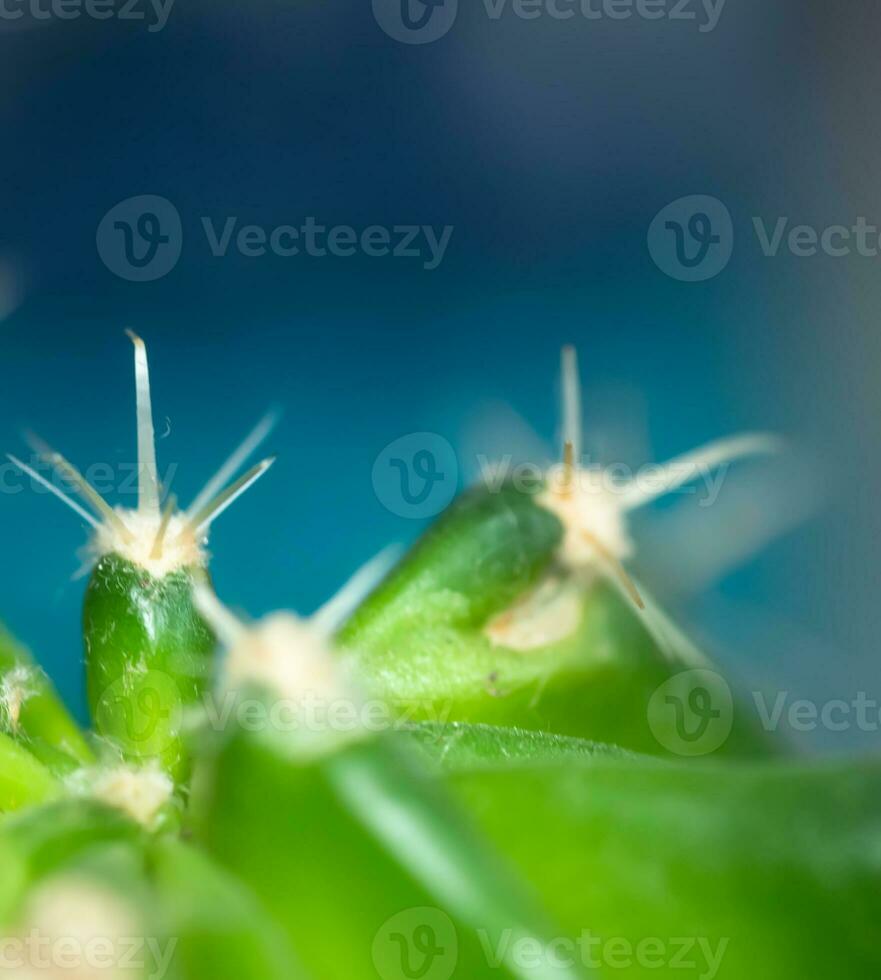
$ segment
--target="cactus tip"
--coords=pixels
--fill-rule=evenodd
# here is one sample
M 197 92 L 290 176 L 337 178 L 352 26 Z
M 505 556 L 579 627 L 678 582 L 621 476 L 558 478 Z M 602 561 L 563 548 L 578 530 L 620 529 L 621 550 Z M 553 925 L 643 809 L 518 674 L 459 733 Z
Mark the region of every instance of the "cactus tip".
M 158 577 L 184 567 L 203 567 L 208 561 L 204 546 L 211 523 L 267 471 L 274 461 L 274 457 L 266 459 L 224 489 L 225 485 L 272 430 L 277 419 L 276 411 L 265 415 L 208 483 L 186 512 L 178 512 L 175 497 L 170 497 L 161 510 L 147 353 L 144 341 L 130 329 L 125 331 L 134 344 L 135 359 L 138 477 L 138 506 L 133 509 L 110 506 L 74 466 L 35 435 L 29 434 L 25 437 L 37 457 L 60 475 L 89 507 L 85 508 L 35 469 L 11 454 L 8 458 L 33 479 L 60 499 L 95 530 L 88 550 L 93 560 L 114 551 Z

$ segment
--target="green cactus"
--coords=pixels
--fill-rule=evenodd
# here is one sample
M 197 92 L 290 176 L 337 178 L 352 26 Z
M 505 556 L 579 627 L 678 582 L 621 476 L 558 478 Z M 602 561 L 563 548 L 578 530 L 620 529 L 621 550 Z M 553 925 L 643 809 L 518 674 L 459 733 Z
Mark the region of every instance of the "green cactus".
M 13 638 L 0 634 L 0 931 L 12 976 L 52 975 L 57 963 L 35 963 L 35 949 L 67 950 L 82 975 L 100 939 L 106 965 L 138 980 L 451 980 L 573 980 L 590 977 L 798 980 L 815 975 L 868 979 L 881 974 L 876 934 L 881 905 L 881 769 L 875 760 L 816 762 L 795 757 L 745 712 L 734 681 L 722 677 L 623 567 L 633 549 L 625 514 L 645 496 L 578 467 L 578 390 L 573 352 L 564 354 L 564 459 L 527 489 L 506 483 L 467 491 L 379 584 L 374 563 L 308 621 L 283 612 L 246 626 L 214 596 L 206 575 L 205 538 L 210 522 L 267 469 L 267 461 L 224 488 L 270 428 L 264 419 L 185 513 L 161 493 L 156 475 L 146 351 L 135 337 L 140 477 L 138 508 L 110 508 L 66 461 L 37 441 L 34 448 L 77 488 L 89 511 L 21 462 L 93 525 L 93 572 L 86 589 L 83 629 L 92 732 L 81 732 L 43 673 Z M 721 461 L 774 446 L 767 437 L 746 437 L 710 447 L 663 469 L 658 493 Z M 699 726 L 682 726 L 686 709 L 695 711 Z
M 778 441 L 768 436 L 743 436 L 712 445 L 664 466 L 650 487 L 616 481 L 603 470 L 580 467 L 580 395 L 574 351 L 563 351 L 564 462 L 527 486 L 486 483 L 469 491 L 453 504 L 343 627 L 338 636 L 373 692 L 397 707 L 405 718 L 499 724 L 594 739 L 645 752 L 665 752 L 648 723 L 650 699 L 659 686 L 681 672 L 711 666 L 621 566 L 634 549 L 626 523 L 627 513 L 651 497 L 671 490 L 707 469 L 746 455 L 771 451 Z M 761 755 L 780 750 L 744 712 L 735 712 L 734 729 L 722 748 L 730 754 Z
M 274 460 L 268 458 L 226 485 L 272 429 L 274 417 L 264 417 L 217 472 L 186 511 L 178 511 L 175 495 L 169 494 L 162 503 L 156 457 L 147 352 L 143 340 L 129 331 L 134 346 L 138 466 L 138 502 L 136 508 L 110 507 L 71 463 L 36 437 L 29 438 L 37 457 L 61 475 L 89 507 L 88 511 L 27 464 L 11 456 L 12 461 L 66 503 L 90 525 L 94 532 L 87 548 L 95 562 L 86 593 L 83 636 L 89 701 L 97 734 L 125 759 L 141 760 L 157 759 L 179 779 L 185 778 L 188 768 L 182 713 L 205 693 L 215 639 L 191 605 L 192 580 L 205 578 L 208 559 L 206 545 L 211 523 L 268 470 Z

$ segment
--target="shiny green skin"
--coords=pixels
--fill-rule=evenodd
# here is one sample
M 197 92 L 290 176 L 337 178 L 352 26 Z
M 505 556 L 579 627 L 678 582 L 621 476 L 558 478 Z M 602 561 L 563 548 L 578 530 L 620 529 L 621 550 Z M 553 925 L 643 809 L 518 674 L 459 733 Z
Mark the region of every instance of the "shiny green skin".
M 822 976 L 864 980 L 881 976 L 881 945 L 878 941 L 881 899 L 881 762 L 666 762 L 534 733 L 461 726 L 455 729 L 423 729 L 415 736 L 427 759 L 443 772 L 452 791 L 499 847 L 540 892 L 551 911 L 573 937 L 585 929 L 607 942 L 624 937 L 634 951 L 641 940 L 683 937 L 728 940 L 716 980 L 797 980 Z M 698 978 L 702 971 L 696 968 L 620 966 L 608 972 L 623 978 Z
M 354 614 L 338 635 L 340 644 L 354 662 L 370 692 L 392 703 L 407 720 L 462 721 L 528 728 L 612 743 L 645 753 L 666 754 L 649 727 L 646 708 L 654 691 L 671 676 L 693 665 L 688 651 L 663 651 L 648 628 L 646 618 L 610 584 L 600 580 L 584 590 L 581 627 L 563 641 L 526 652 L 492 645 L 481 631 L 487 621 L 525 593 L 552 564 L 564 530 L 557 517 L 535 503 L 535 496 L 507 484 L 495 493 L 481 486 L 466 493 L 433 525 L 400 564 Z M 735 710 L 733 731 L 719 751 L 734 755 L 765 755 L 773 748 L 757 719 Z
M 91 801 L 76 799 L 61 799 L 56 801 L 9 816 L 0 821 L 0 842 L 9 844 L 23 864 L 26 872 L 25 880 L 32 885 L 77 863 L 84 854 L 99 846 L 120 844 L 130 847 L 140 847 L 145 839 L 143 830 L 129 821 L 122 813 Z
M 4 934 L 28 934 L 33 927 L 29 920 L 29 906 L 39 891 L 62 883 L 78 888 L 87 887 L 117 899 L 133 930 L 125 938 L 118 954 L 123 957 L 128 950 L 125 939 L 136 941 L 158 936 L 151 914 L 154 905 L 144 873 L 145 833 L 117 812 L 85 800 L 64 800 L 44 807 L 33 809 L 0 823 L 0 851 L 6 845 L 11 846 L 20 863 L 16 899 L 0 920 Z M 147 980 L 152 971 L 149 951 L 145 947 L 136 958 L 130 957 L 125 975 L 134 980 Z M 136 968 L 141 952 L 149 965 L 145 970 Z M 76 959 L 84 953 L 75 945 L 67 952 Z M 117 936 L 113 932 L 105 938 L 112 942 Z M 71 975 L 81 975 L 77 969 Z
M 6 840 L 0 834 L 0 867 L 3 871 L 0 875 L 0 930 L 13 916 L 18 905 L 25 887 L 26 879 L 26 870 L 24 860 L 12 843 Z
M 296 967 L 296 955 L 253 895 L 205 854 L 171 836 L 149 834 L 116 811 L 86 800 L 63 800 L 0 821 L 0 928 L 12 925 L 26 906 L 29 893 L 51 880 L 69 876 L 98 885 L 116 894 L 143 923 L 139 935 L 153 939 L 165 950 L 172 941 L 174 954 L 165 980 L 300 980 L 303 976 Z M 135 980 L 143 975 L 136 971 L 125 971 Z
M 176 976 L 188 980 L 299 980 L 305 976 L 297 964 L 297 959 L 285 937 L 250 891 L 234 877 L 197 849 L 172 838 L 152 842 L 148 852 L 148 865 L 164 935 L 177 940 L 173 963 Z
M 64 705 L 47 676 L 34 662 L 28 651 L 15 641 L 11 635 L 0 627 L 0 681 L 12 670 L 22 667 L 27 668 L 29 679 L 29 696 L 22 702 L 17 729 L 8 732 L 21 741 L 54 770 L 67 770 L 78 765 L 88 765 L 94 762 L 94 755 L 84 736 Z
M 51 772 L 21 744 L 8 736 L 0 733 L 0 812 L 9 812 L 28 806 L 45 802 L 60 794 L 60 786 Z
M 158 579 L 114 553 L 101 559 L 93 571 L 86 593 L 83 614 L 87 692 L 96 732 L 117 747 L 125 758 L 139 762 L 157 760 L 178 779 L 186 778 L 189 756 L 182 736 L 183 709 L 198 702 L 205 691 L 216 639 L 193 605 L 191 572 L 184 570 Z
M 542 971 L 514 974 L 504 967 L 490 967 L 477 932 L 482 929 L 494 947 L 506 929 L 541 938 L 558 934 L 529 892 L 497 857 L 491 841 L 483 840 L 450 802 L 437 780 L 427 779 L 408 752 L 389 738 L 367 738 L 333 750 L 320 757 L 298 759 L 265 737 L 239 731 L 227 739 L 194 784 L 195 835 L 207 850 L 251 887 L 289 937 L 308 969 L 318 976 L 365 980 L 402 976 L 402 955 L 411 955 L 414 968 L 423 962 L 418 954 L 419 930 L 432 929 L 440 947 L 451 950 L 443 928 L 454 930 L 458 943 L 456 976 L 502 980 L 513 975 L 571 980 L 585 975 L 583 971 Z

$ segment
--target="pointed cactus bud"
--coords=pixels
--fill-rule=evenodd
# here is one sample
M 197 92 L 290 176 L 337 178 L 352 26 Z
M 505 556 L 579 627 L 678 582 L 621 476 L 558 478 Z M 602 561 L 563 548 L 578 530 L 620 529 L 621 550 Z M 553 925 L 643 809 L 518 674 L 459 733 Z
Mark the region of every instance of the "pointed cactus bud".
M 213 634 L 192 605 L 193 580 L 204 580 L 208 561 L 207 540 L 212 522 L 267 471 L 274 460 L 264 460 L 230 483 L 231 479 L 271 430 L 274 416 L 263 418 L 185 511 L 179 511 L 171 493 L 162 504 L 163 490 L 158 480 L 147 355 L 143 340 L 129 332 L 134 344 L 138 459 L 138 503 L 136 508 L 111 507 L 72 464 L 37 438 L 30 439 L 35 453 L 73 486 L 83 503 L 74 500 L 26 463 L 12 459 L 89 523 L 94 532 L 87 548 L 94 566 L 86 592 L 83 622 L 88 696 L 96 731 L 123 758 L 143 762 L 156 759 L 179 780 L 186 777 L 188 765 L 184 734 L 186 708 L 197 703 L 203 693 L 215 643 Z

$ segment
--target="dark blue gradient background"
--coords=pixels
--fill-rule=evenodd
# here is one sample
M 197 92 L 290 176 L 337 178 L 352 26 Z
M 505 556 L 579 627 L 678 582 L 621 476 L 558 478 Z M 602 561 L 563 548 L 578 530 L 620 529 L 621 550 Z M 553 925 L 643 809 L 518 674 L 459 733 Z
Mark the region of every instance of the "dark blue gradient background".
M 18 452 L 22 427 L 34 429 L 80 464 L 131 460 L 135 438 L 131 354 L 122 328 L 133 327 L 149 341 L 161 466 L 178 465 L 175 490 L 185 502 L 268 405 L 282 405 L 285 415 L 269 446 L 280 455 L 275 471 L 219 521 L 212 539 L 217 587 L 231 603 L 257 614 L 282 605 L 308 612 L 333 592 L 353 569 L 390 541 L 414 539 L 423 525 L 388 512 L 374 494 L 370 468 L 383 447 L 401 435 L 426 429 L 466 447 L 480 405 L 508 402 L 549 442 L 555 437 L 557 350 L 569 340 L 580 348 L 591 426 L 625 431 L 645 407 L 649 458 L 660 460 L 722 434 L 761 427 L 781 431 L 820 463 L 826 497 L 818 515 L 679 608 L 704 641 L 749 681 L 816 698 L 881 695 L 877 602 L 879 357 L 877 298 L 881 258 L 763 257 L 751 228 L 752 215 L 823 225 L 881 219 L 877 164 L 877 4 L 729 0 L 713 33 L 686 22 L 488 19 L 481 4 L 463 2 L 453 31 L 432 45 L 405 47 L 380 31 L 366 2 L 178 2 L 164 30 L 151 35 L 138 24 L 78 21 L 0 32 L 1 251 L 23 289 L 23 303 L 0 324 L 0 432 L 3 448 Z M 59 503 L 29 491 L 0 495 L 0 612 L 79 705 L 82 697 L 79 613 L 84 581 L 71 581 L 84 532 Z M 445 261 L 432 272 L 413 259 L 210 256 L 199 219 L 270 225 L 302 223 L 455 225 Z M 680 196 L 701 193 L 724 200 L 735 222 L 733 260 L 719 277 L 693 285 L 665 277 L 647 254 L 646 231 L 657 210 Z M 184 223 L 183 257 L 169 276 L 148 284 L 119 280 L 99 261 L 96 226 L 114 203 L 138 194 L 160 194 L 175 203 Z M 814 738 L 832 750 L 879 739 L 852 732 Z M 803 476 L 793 467 L 793 493 L 801 493 Z M 695 511 L 694 534 L 708 533 Z

